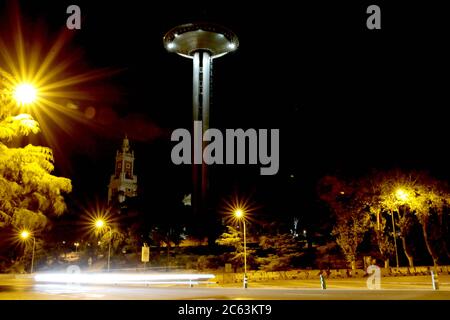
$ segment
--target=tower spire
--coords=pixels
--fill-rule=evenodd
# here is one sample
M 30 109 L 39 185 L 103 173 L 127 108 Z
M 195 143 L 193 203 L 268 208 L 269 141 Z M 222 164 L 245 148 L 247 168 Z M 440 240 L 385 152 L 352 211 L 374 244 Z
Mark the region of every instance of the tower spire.
M 123 140 L 122 146 L 122 150 L 125 154 L 125 152 L 129 152 L 130 148 L 129 141 L 126 133 L 125 136 Z

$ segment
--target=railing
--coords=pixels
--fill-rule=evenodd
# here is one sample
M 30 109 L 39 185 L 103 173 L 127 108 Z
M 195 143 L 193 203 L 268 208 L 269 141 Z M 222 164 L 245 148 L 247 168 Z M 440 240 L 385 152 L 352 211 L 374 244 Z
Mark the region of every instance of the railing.
M 247 272 L 248 280 L 253 281 L 288 280 L 298 280 L 319 279 L 320 273 L 326 278 L 336 279 L 339 278 L 363 278 L 367 276 L 366 270 L 358 269 L 354 270 L 350 269 L 335 269 L 325 270 L 315 269 L 313 270 L 300 270 L 278 271 L 251 271 Z M 435 271 L 437 275 L 446 274 L 450 274 L 450 266 L 439 266 L 435 268 L 431 266 L 422 266 L 411 268 L 407 267 L 393 268 L 381 268 L 381 274 L 383 277 L 390 276 L 398 277 L 405 276 L 420 276 L 431 275 L 431 271 Z M 243 277 L 243 273 L 227 273 L 221 272 L 216 274 L 216 279 L 218 283 L 237 283 L 242 282 Z

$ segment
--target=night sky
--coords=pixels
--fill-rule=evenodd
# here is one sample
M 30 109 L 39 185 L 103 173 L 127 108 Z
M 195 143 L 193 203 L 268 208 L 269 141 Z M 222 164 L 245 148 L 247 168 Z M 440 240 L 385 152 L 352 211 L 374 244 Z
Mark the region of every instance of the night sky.
M 128 134 L 136 156 L 135 172 L 138 176 L 140 192 L 152 205 L 154 215 L 181 202 L 183 194 L 190 193 L 191 166 L 174 166 L 170 159 L 171 148 L 170 133 L 177 128 L 190 128 L 192 119 L 192 61 L 166 51 L 161 39 L 171 27 L 194 21 L 211 21 L 228 27 L 239 36 L 240 46 L 237 51 L 214 61 L 213 91 L 210 126 L 214 128 L 280 128 L 280 170 L 276 176 L 259 176 L 259 165 L 211 166 L 211 192 L 218 200 L 234 193 L 250 197 L 261 206 L 260 215 L 284 217 L 305 216 L 312 222 L 320 207 L 315 196 L 316 181 L 325 174 L 343 173 L 351 175 L 364 173 L 373 168 L 410 168 L 427 170 L 439 178 L 450 178 L 446 109 L 448 105 L 448 34 L 444 38 L 444 11 L 433 5 L 424 6 L 406 1 L 396 1 L 396 5 L 380 2 L 329 1 L 248 3 L 241 1 L 184 1 L 180 2 L 108 1 L 24 1 L 20 2 L 23 20 L 31 24 L 40 20 L 53 35 L 65 26 L 67 5 L 76 4 L 82 8 L 82 30 L 73 31 L 70 49 L 82 51 L 81 59 L 72 65 L 90 69 L 109 68 L 118 72 L 85 85 L 103 98 L 93 101 L 76 101 L 82 116 L 90 106 L 96 114 L 81 124 L 68 119 L 73 133 L 69 135 L 55 126 L 59 150 L 55 153 L 57 174 L 72 178 L 74 189 L 67 202 L 86 206 L 94 200 L 106 200 L 109 175 L 113 173 L 115 152 L 120 146 L 123 135 Z M 382 30 L 366 29 L 366 7 L 371 4 L 379 4 L 382 11 Z M 7 13 L 3 1 L 0 12 Z

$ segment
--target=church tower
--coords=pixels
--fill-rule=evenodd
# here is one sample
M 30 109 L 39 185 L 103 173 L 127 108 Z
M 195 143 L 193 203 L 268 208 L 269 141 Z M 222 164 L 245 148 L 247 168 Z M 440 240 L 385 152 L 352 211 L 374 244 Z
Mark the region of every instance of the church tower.
M 108 188 L 108 205 L 117 201 L 120 203 L 124 202 L 126 198 L 129 198 L 137 196 L 137 177 L 134 173 L 134 151 L 131 151 L 128 138 L 125 136 L 123 141 L 121 150 L 118 150 L 116 154 L 115 167 L 115 173 L 111 176 Z

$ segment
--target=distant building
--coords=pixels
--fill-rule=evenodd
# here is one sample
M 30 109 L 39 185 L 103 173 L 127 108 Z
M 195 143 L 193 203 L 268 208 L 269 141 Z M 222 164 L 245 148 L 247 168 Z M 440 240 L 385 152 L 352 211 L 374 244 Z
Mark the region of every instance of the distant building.
M 108 204 L 117 203 L 122 203 L 128 198 L 137 197 L 137 177 L 134 173 L 134 151 L 131 151 L 128 138 L 125 136 L 123 141 L 121 150 L 118 150 L 116 154 L 115 167 L 115 173 L 111 176 L 108 188 Z

